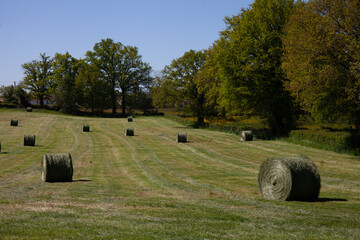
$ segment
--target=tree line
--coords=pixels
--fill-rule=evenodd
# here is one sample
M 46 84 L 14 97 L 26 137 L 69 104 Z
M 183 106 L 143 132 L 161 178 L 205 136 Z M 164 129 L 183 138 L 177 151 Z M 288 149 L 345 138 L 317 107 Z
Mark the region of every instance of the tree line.
M 226 28 L 221 32 L 219 37 L 208 49 L 188 51 L 165 67 L 158 76 L 152 78 L 150 65 L 143 62 L 136 47 L 125 46 L 110 39 L 102 40 L 94 46 L 93 51 L 88 51 L 85 58 L 80 60 L 73 58 L 69 53 L 56 55 L 52 59 L 44 54 L 40 54 L 40 59 L 22 65 L 25 75 L 23 85 L 41 100 L 49 94 L 53 94 L 65 112 L 74 112 L 77 106 L 83 106 L 93 110 L 111 108 L 115 114 L 118 96 L 121 96 L 122 113 L 125 113 L 129 94 L 139 94 L 139 104 L 152 102 L 156 108 L 176 108 L 197 118 L 196 125 L 200 126 L 204 124 L 204 118 L 211 116 L 260 116 L 275 136 L 286 135 L 296 124 L 299 114 L 306 114 L 319 121 L 331 121 L 341 118 L 347 120 L 360 131 L 360 0 L 310 0 L 306 2 L 290 0 L 256 0 L 247 8 L 243 8 L 238 15 L 225 18 Z M 143 92 L 144 88 L 149 88 L 151 99 Z
M 17 87 L 11 86 L 1 88 L 7 99 L 12 98 L 16 101 L 18 94 L 14 89 L 22 89 L 22 95 L 26 94 L 23 89 L 27 89 L 32 97 L 39 99 L 40 107 L 44 107 L 44 98 L 54 97 L 57 104 L 65 113 L 77 113 L 79 107 L 89 108 L 94 112 L 101 112 L 105 109 L 112 108 L 112 114 L 116 113 L 119 104 L 122 108 L 122 114 L 125 114 L 130 94 L 133 103 L 137 98 L 140 106 L 149 101 L 145 92 L 152 81 L 151 72 L 151 68 L 148 63 L 144 62 L 141 55 L 139 55 L 137 47 L 131 46 L 126 46 L 109 38 L 101 40 L 101 42 L 95 44 L 92 51 L 87 51 L 84 59 L 77 59 L 73 57 L 67 52 L 64 54 L 58 53 L 52 58 L 44 53 L 40 53 L 40 59 L 22 64 L 25 76 L 23 81 Z M 117 100 L 121 97 L 121 101 Z
M 237 15 L 225 18 L 226 29 L 220 33 L 220 37 L 208 49 L 199 51 L 191 50 L 173 61 L 162 70 L 161 76 L 156 78 L 153 91 L 154 104 L 158 107 L 178 107 L 197 117 L 197 125 L 204 125 L 204 117 L 209 115 L 232 116 L 240 115 L 247 116 L 255 115 L 261 117 L 275 136 L 284 135 L 296 125 L 299 114 L 308 114 L 318 121 L 331 121 L 339 118 L 346 119 L 360 130 L 360 11 L 360 0 L 310 0 L 306 2 L 289 0 L 256 0 L 249 8 L 244 9 Z

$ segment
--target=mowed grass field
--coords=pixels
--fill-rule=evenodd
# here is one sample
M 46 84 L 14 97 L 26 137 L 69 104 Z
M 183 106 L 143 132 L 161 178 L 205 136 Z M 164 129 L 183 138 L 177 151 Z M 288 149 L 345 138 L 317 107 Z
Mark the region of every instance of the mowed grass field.
M 163 117 L 139 117 L 129 124 L 125 118 L 87 118 L 40 112 L 35 109 L 32 113 L 18 110 L 0 110 L 0 139 L 2 149 L 0 155 L 0 239 L 360 239 L 360 157 L 337 154 L 277 141 L 264 141 L 240 142 L 238 136 L 221 132 L 189 128 Z M 258 190 L 257 177 L 261 163 L 271 156 L 293 156 L 303 154 L 311 158 L 319 168 L 322 184 L 319 202 L 287 202 L 263 200 Z M 69 152 L 73 156 L 74 171 L 73 182 L 63 183 L 46 183 L 41 181 L 40 162 L 44 153 L 58 153 Z M 23 137 L 26 133 L 36 135 L 36 147 L 23 147 Z M 176 143 L 176 133 L 187 131 L 189 143 Z M 135 128 L 135 137 L 124 137 L 124 130 L 127 126 Z M 10 127 L 10 119 L 19 119 L 19 127 Z M 84 123 L 90 124 L 90 132 L 81 132 Z

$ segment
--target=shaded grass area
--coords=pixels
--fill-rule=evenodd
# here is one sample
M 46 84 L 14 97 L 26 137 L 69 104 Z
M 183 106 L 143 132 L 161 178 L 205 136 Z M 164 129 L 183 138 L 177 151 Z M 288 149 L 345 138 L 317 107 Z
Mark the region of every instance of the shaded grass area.
M 0 154 L 0 239 L 199 239 L 270 239 L 315 239 L 358 239 L 360 235 L 359 225 L 360 221 L 360 165 L 357 157 L 329 152 L 279 141 L 267 141 L 239 142 L 237 136 L 223 132 L 193 129 L 163 117 L 137 117 L 132 124 L 123 118 L 115 119 L 78 117 L 40 112 L 2 111 L 0 115 L 0 138 L 5 154 Z M 307 154 L 319 168 L 322 179 L 322 187 L 319 202 L 284 202 L 263 200 L 258 192 L 257 176 L 260 165 L 267 157 Z M 74 181 L 70 183 L 45 183 L 40 180 L 40 163 L 42 155 L 48 153 L 71 152 L 74 163 Z M 36 147 L 23 147 L 21 141 L 24 133 L 35 133 L 39 140 Z M 176 143 L 176 135 L 179 130 L 188 132 L 189 143 L 183 144 Z M 134 127 L 136 136 L 126 137 L 123 133 L 126 127 Z M 90 125 L 91 132 L 81 132 L 84 121 Z M 19 119 L 19 127 L 9 127 L 12 118 Z
M 243 131 L 250 130 L 253 132 L 255 138 L 263 140 L 274 140 L 276 139 L 287 142 L 319 149 L 360 156 L 360 135 L 351 125 L 343 123 L 335 123 L 319 124 L 307 119 L 299 120 L 298 128 L 290 131 L 287 137 L 283 137 L 280 139 L 276 138 L 269 129 L 265 126 L 260 118 L 255 117 L 248 119 L 241 117 L 233 117 L 232 119 L 228 120 L 215 117 L 207 119 L 204 128 L 205 129 L 221 131 L 238 135 Z M 173 120 L 186 125 L 190 127 L 194 127 L 195 119 L 185 115 L 181 115 L 173 110 L 165 110 L 166 116 Z

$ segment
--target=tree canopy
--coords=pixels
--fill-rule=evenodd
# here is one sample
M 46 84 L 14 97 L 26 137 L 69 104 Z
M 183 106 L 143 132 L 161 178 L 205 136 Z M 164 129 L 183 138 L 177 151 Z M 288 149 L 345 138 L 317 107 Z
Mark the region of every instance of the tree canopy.
M 52 86 L 53 88 L 52 65 L 52 60 L 49 55 L 47 57 L 45 52 L 40 55 L 40 60 L 34 60 L 30 62 L 22 64 L 22 66 L 25 75 L 23 83 L 25 88 L 29 90 L 32 95 L 40 100 L 40 105 L 41 107 L 45 104 L 43 102 L 44 98 L 50 96 L 51 92 L 53 91 Z
M 359 33 L 360 13 L 360 2 L 357 0 L 310 0 L 304 7 L 297 10 L 291 18 L 286 28 L 286 36 L 284 40 L 285 52 L 283 66 L 289 79 L 286 83 L 287 88 L 301 105 L 303 109 L 312 114 L 315 119 L 322 120 L 332 120 L 340 117 L 344 117 L 348 119 L 360 129 L 360 37 Z
M 107 83 L 111 94 L 112 113 L 115 114 L 117 106 L 116 102 L 117 98 L 116 89 L 120 88 L 122 99 L 122 114 L 125 114 L 126 108 L 126 97 L 129 92 L 138 89 L 142 86 L 147 86 L 152 82 L 151 72 L 151 68 L 148 63 L 142 62 L 142 56 L 138 54 L 138 50 L 137 47 L 123 45 L 120 42 L 116 43 L 111 39 L 107 38 L 102 40 L 94 46 L 93 51 L 88 51 L 86 54 L 86 60 L 99 70 L 101 80 Z
M 207 50 L 199 51 L 191 50 L 186 52 L 185 52 L 183 56 L 173 60 L 170 65 L 166 66 L 162 71 L 162 78 L 159 79 L 157 91 L 154 97 L 157 98 L 156 103 L 160 105 L 172 103 L 172 106 L 176 106 L 180 109 L 191 114 L 197 118 L 196 125 L 204 125 L 204 117 L 206 113 L 205 108 L 205 93 L 199 90 L 196 80 L 198 76 L 197 75 L 206 61 L 208 54 Z
M 281 135 L 286 133 L 293 125 L 294 105 L 289 92 L 284 89 L 283 83 L 285 76 L 281 68 L 281 59 L 283 52 L 282 38 L 284 33 L 284 27 L 296 6 L 293 0 L 258 0 L 253 3 L 249 9 L 242 9 L 241 13 L 235 16 L 226 18 L 227 29 L 221 33 L 221 38 L 217 41 L 216 62 L 218 66 L 218 75 L 221 79 L 220 99 L 219 103 L 221 108 L 225 109 L 228 115 L 243 115 L 256 114 L 263 118 L 276 135 Z

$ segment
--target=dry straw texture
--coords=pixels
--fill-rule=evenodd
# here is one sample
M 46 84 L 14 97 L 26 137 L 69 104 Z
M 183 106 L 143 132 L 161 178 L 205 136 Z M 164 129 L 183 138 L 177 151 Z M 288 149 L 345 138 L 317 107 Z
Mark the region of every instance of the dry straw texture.
M 18 120 L 11 119 L 10 125 L 13 126 L 18 126 Z
M 309 201 L 313 201 L 317 199 L 320 191 L 320 177 L 317 166 L 308 158 L 305 156 L 300 156 L 296 157 L 281 157 L 269 158 L 261 165 L 258 177 L 259 188 L 262 195 L 265 199 L 274 200 L 290 200 Z
M 134 129 L 132 128 L 126 128 L 125 131 L 125 136 L 134 136 Z
M 186 143 L 187 141 L 187 133 L 185 132 L 181 132 L 177 134 L 177 142 L 179 142 Z
M 27 112 L 32 112 L 32 107 L 28 107 L 26 108 Z
M 35 135 L 24 135 L 24 146 L 35 146 Z
M 128 122 L 133 122 L 133 118 L 134 117 L 130 116 L 127 118 Z
M 42 181 L 49 182 L 70 182 L 72 181 L 73 173 L 73 167 L 71 155 L 70 153 L 65 153 L 67 154 L 44 154 L 43 157 L 41 164 L 41 177 Z
M 242 131 L 240 135 L 240 140 L 243 141 L 252 141 L 253 139 L 253 133 L 250 131 Z
M 90 126 L 88 124 L 84 124 L 86 125 L 83 125 L 83 132 L 89 132 L 90 130 Z

